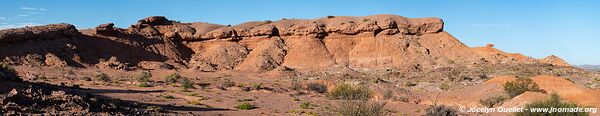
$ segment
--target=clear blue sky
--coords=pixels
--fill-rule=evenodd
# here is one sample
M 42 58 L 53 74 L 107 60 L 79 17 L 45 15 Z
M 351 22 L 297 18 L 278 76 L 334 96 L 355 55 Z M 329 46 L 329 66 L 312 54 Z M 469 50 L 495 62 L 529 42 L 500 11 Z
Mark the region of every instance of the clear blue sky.
M 246 0 L 215 0 L 211 1 L 189 0 L 99 0 L 7 0 L 0 3 L 0 28 L 8 28 L 21 26 L 68 22 L 75 25 L 79 28 L 91 28 L 103 23 L 114 22 L 120 27 L 127 27 L 142 18 L 152 15 L 159 15 L 166 16 L 170 19 L 186 22 L 207 22 L 221 24 L 237 24 L 247 21 L 278 20 L 282 18 L 315 18 L 330 15 L 360 16 L 378 14 L 395 14 L 413 18 L 424 17 L 440 17 L 446 22 L 445 29 L 466 44 L 470 46 L 482 46 L 488 43 L 494 43 L 496 47 L 507 52 L 516 52 L 536 58 L 540 58 L 553 54 L 563 58 L 572 64 L 600 64 L 600 13 L 600 2 L 591 0 L 432 0 L 363 0 L 359 1 L 347 0 L 258 0 L 254 1 Z

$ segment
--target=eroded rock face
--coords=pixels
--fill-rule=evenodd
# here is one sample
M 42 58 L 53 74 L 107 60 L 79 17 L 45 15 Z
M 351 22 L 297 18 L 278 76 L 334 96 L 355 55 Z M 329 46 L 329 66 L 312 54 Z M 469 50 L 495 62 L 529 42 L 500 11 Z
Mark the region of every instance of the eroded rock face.
M 256 48 L 250 52 L 246 59 L 240 64 L 236 67 L 236 70 L 250 71 L 257 72 L 263 72 L 275 69 L 283 64 L 285 55 L 286 55 L 286 47 L 281 38 L 277 37 L 273 37 L 268 40 L 259 43 Z
M 73 25 L 67 24 L 52 24 L 44 26 L 37 26 L 3 30 L 0 31 L 0 58 L 5 62 L 12 64 L 18 64 L 32 66 L 62 66 L 66 63 L 67 64 L 77 65 L 78 60 L 77 55 L 78 51 L 75 45 L 77 43 L 72 39 L 81 36 L 81 35 Z
M 247 49 L 239 44 L 234 42 L 217 42 L 213 43 L 208 43 L 202 46 L 201 50 L 194 55 L 189 62 L 189 66 L 194 69 L 198 69 L 202 71 L 230 70 L 231 70 L 240 63 L 242 62 L 248 53 Z
M 0 31 L 0 42 L 15 42 L 36 39 L 50 39 L 63 37 L 67 36 L 71 36 L 79 34 L 77 29 L 73 25 L 67 24 L 61 23 L 63 24 L 52 24 L 44 26 L 36 26 L 20 28 L 1 30 Z
M 94 29 L 77 31 L 71 24 L 56 24 L 5 30 L 0 31 L 0 57 L 7 63 L 35 66 L 76 66 L 83 67 L 96 66 L 107 62 L 99 62 L 100 59 L 107 59 L 118 58 L 120 64 L 132 64 L 144 69 L 154 69 L 166 66 L 175 66 L 172 68 L 190 68 L 202 71 L 237 70 L 257 72 L 263 72 L 282 67 L 301 70 L 324 70 L 334 66 L 341 66 L 356 69 L 391 68 L 426 69 L 450 65 L 464 65 L 485 63 L 494 64 L 508 64 L 512 63 L 527 64 L 543 63 L 564 66 L 569 65 L 555 56 L 540 60 L 519 54 L 505 53 L 491 46 L 470 48 L 443 30 L 444 22 L 438 18 L 410 18 L 394 15 L 373 15 L 360 17 L 340 16 L 332 16 L 315 19 L 285 19 L 277 21 L 256 21 L 243 23 L 238 25 L 228 26 L 201 22 L 185 23 L 170 20 L 162 16 L 152 16 L 140 20 L 133 26 L 126 28 L 114 27 L 113 23 L 102 24 Z M 122 69 L 120 65 L 115 69 Z

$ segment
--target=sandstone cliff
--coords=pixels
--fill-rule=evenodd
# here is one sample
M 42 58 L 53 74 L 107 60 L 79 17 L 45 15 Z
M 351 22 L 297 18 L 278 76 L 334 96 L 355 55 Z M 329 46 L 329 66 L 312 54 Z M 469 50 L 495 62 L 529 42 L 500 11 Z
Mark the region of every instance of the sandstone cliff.
M 77 30 L 74 26 L 67 24 L 56 24 L 5 30 L 0 30 L 0 57 L 3 61 L 13 64 L 36 66 L 51 66 L 106 67 L 118 69 L 129 66 L 136 66 L 146 69 L 152 69 L 152 64 L 174 66 L 174 68 L 188 68 L 203 71 L 234 70 L 261 72 L 272 70 L 278 67 L 287 67 L 300 70 L 322 70 L 336 66 L 348 67 L 356 70 L 365 69 L 390 68 L 413 69 L 419 70 L 452 65 L 519 63 L 533 64 L 538 63 L 562 66 L 569 66 L 566 62 L 555 56 L 540 60 L 517 54 L 505 53 L 491 46 L 470 48 L 443 30 L 444 22 L 438 18 L 409 18 L 393 15 L 373 15 L 361 17 L 339 16 L 331 16 L 315 19 L 284 19 L 277 21 L 260 21 L 248 22 L 232 26 L 228 26 L 201 22 L 189 23 L 182 23 L 159 16 L 148 17 L 127 28 L 117 28 L 111 23 L 103 24 L 93 29 Z

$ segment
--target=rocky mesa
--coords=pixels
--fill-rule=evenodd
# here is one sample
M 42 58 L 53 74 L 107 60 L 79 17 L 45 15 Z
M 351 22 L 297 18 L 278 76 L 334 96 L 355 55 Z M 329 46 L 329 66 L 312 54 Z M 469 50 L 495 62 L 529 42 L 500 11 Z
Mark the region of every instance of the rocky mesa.
M 130 27 L 126 28 L 114 27 L 113 23 L 102 24 L 95 28 L 78 30 L 71 24 L 54 24 L 3 30 L 0 31 L 0 57 L 2 61 L 15 65 L 73 67 L 91 67 L 121 69 L 134 68 L 150 69 L 163 68 L 172 68 L 208 71 L 234 70 L 256 72 L 265 72 L 282 67 L 298 70 L 325 70 L 332 67 L 346 67 L 356 70 L 386 68 L 413 69 L 429 69 L 449 65 L 494 64 L 546 64 L 560 66 L 570 66 L 568 63 L 553 55 L 543 59 L 536 59 L 516 53 L 506 53 L 493 47 L 493 43 L 483 47 L 471 47 L 467 46 L 451 35 L 443 30 L 444 22 L 439 18 L 408 18 L 400 16 L 383 14 L 359 17 L 343 16 L 330 16 L 314 19 L 283 19 L 276 21 L 255 21 L 234 25 L 221 25 L 202 22 L 186 23 L 170 20 L 161 16 L 153 16 L 142 19 Z

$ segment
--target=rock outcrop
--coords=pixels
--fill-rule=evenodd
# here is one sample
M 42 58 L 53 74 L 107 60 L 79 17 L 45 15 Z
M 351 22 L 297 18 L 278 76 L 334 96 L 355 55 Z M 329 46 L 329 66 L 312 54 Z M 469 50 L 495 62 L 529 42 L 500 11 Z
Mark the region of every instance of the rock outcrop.
M 64 24 L 52 24 L 44 26 L 38 26 L 19 28 L 3 30 L 0 31 L 0 42 L 14 42 L 30 40 L 39 39 L 51 39 L 63 37 L 68 36 L 73 36 L 78 34 L 78 30 L 72 25 L 62 23 Z
M 529 64 L 541 63 L 562 66 L 570 66 L 558 57 L 551 57 L 541 60 L 532 58 L 519 54 L 506 53 L 494 48 L 491 44 L 485 47 L 470 48 L 443 30 L 444 22 L 438 18 L 410 18 L 394 15 L 373 15 L 361 17 L 341 16 L 331 16 L 315 19 L 284 19 L 277 21 L 260 21 L 248 22 L 237 25 L 229 26 L 201 22 L 189 23 L 183 23 L 171 20 L 161 16 L 154 16 L 145 18 L 128 28 L 116 28 L 113 23 L 102 24 L 93 29 L 77 31 L 72 25 L 64 24 L 56 24 L 5 30 L 0 31 L 0 58 L 9 63 L 35 66 L 39 62 L 40 66 L 54 65 L 59 66 L 65 65 L 82 67 L 97 66 L 101 59 L 118 58 L 120 63 L 154 69 L 163 65 L 174 66 L 173 68 L 188 68 L 203 71 L 236 70 L 258 72 L 263 72 L 282 67 L 303 70 L 324 70 L 334 66 L 341 66 L 353 69 L 402 68 L 419 70 L 451 65 L 490 64 L 504 64 L 508 63 Z M 167 64 L 156 64 L 161 61 Z
M 549 55 L 551 56 L 548 56 L 542 59 L 540 59 L 540 62 L 547 64 L 549 64 L 557 66 L 563 66 L 570 67 L 571 65 L 567 63 L 567 62 L 560 58 L 554 55 Z

